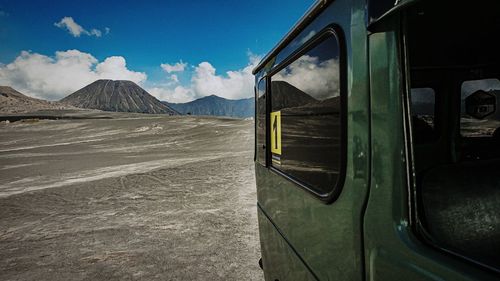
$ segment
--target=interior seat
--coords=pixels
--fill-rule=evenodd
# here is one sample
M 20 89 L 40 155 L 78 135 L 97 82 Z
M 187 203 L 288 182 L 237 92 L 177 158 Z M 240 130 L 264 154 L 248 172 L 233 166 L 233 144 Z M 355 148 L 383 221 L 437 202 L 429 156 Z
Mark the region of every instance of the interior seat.
M 422 204 L 427 231 L 435 242 L 448 248 L 475 258 L 485 263 L 496 267 L 500 267 L 500 160 L 489 160 L 485 161 L 468 162 L 438 166 L 424 173 L 421 184 L 422 193 Z

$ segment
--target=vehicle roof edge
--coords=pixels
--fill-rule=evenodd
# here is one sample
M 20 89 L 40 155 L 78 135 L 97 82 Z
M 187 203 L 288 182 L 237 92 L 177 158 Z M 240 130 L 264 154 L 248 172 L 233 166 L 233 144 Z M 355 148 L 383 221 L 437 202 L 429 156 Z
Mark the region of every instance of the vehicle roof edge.
M 315 17 L 318 14 L 329 4 L 335 0 L 317 0 L 306 12 L 287 33 L 279 42 L 259 63 L 251 72 L 255 75 L 259 71 L 278 53 L 300 33 L 304 27 L 312 21 Z

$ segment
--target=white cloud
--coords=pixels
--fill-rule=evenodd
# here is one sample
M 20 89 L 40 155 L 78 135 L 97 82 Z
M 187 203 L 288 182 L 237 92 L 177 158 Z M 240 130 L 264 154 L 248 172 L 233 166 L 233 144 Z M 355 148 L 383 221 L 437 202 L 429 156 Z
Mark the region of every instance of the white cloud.
M 197 98 L 214 94 L 229 99 L 238 99 L 252 97 L 253 95 L 254 77 L 252 73 L 253 68 L 257 65 L 260 60 L 260 57 L 249 54 L 249 64 L 244 68 L 239 70 L 226 72 L 226 75 L 218 75 L 215 68 L 208 62 L 202 62 L 195 68 L 195 72 L 191 80 L 193 92 L 195 92 Z
M 95 72 L 101 79 L 124 80 L 130 80 L 135 82 L 139 84 L 145 81 L 147 77 L 145 73 L 132 71 L 127 69 L 126 64 L 126 59 L 120 56 L 112 56 L 107 58 L 101 63 L 97 64 L 95 68 Z
M 252 73 L 253 68 L 257 65 L 261 57 L 249 53 L 249 62 L 247 66 L 242 69 L 233 71 L 229 71 L 222 75 L 217 74 L 215 69 L 211 63 L 204 61 L 194 68 L 191 79 L 191 85 L 187 86 L 179 86 L 171 87 L 176 84 L 171 82 L 160 86 L 151 87 L 146 90 L 160 100 L 177 103 L 182 102 L 188 102 L 198 98 L 215 94 L 228 99 L 239 99 L 253 97 L 254 77 Z M 173 65 L 161 64 L 161 66 L 168 74 L 177 69 L 182 72 L 187 64 L 181 62 Z M 174 74 L 168 78 L 174 82 L 178 82 L 178 77 Z
M 177 86 L 171 90 L 170 88 L 158 87 L 148 88 L 147 91 L 158 99 L 162 101 L 167 101 L 173 103 L 182 103 L 194 100 L 196 97 L 195 93 L 189 88 L 181 86 Z
M 97 37 L 101 37 L 102 36 L 102 32 L 100 30 L 96 29 L 92 29 L 90 32 L 90 35 L 93 35 Z
M 24 51 L 11 63 L 4 65 L 0 65 L 0 85 L 5 85 L 10 86 L 23 93 L 28 95 L 50 100 L 58 100 L 91 83 L 99 79 L 111 79 L 130 80 L 136 83 L 141 84 L 146 81 L 147 77 L 145 73 L 132 71 L 127 68 L 125 58 L 118 56 L 107 57 L 102 63 L 90 54 L 74 50 L 56 52 L 55 56 L 51 57 L 35 53 Z
M 339 64 L 337 60 L 331 59 L 320 62 L 318 57 L 313 57 L 306 55 L 300 58 L 283 70 L 273 76 L 273 81 L 285 81 L 297 87 L 317 99 L 325 99 L 337 96 L 339 95 Z
M 174 64 L 170 64 L 166 63 L 160 65 L 162 69 L 168 73 L 177 72 L 183 72 L 185 69 L 187 65 L 187 63 L 184 63 L 181 61 Z
M 111 29 L 109 27 L 105 27 L 105 33 L 106 35 L 109 34 Z
M 90 54 L 76 50 L 58 51 L 53 57 L 27 51 L 23 51 L 15 60 L 8 64 L 0 65 L 0 85 L 10 86 L 28 95 L 49 100 L 58 100 L 99 79 L 130 80 L 142 86 L 151 94 L 161 100 L 172 102 L 187 102 L 195 99 L 214 94 L 229 99 L 236 99 L 253 97 L 253 90 L 254 78 L 251 71 L 261 58 L 250 54 L 248 66 L 234 71 L 229 71 L 224 74 L 218 74 L 210 62 L 203 62 L 194 67 L 189 85 L 181 85 L 178 74 L 170 74 L 162 85 L 147 80 L 147 74 L 128 69 L 125 58 L 120 56 L 112 56 L 100 61 Z M 170 72 L 180 72 L 181 66 L 186 69 L 187 63 L 180 62 L 170 66 L 177 71 L 170 70 Z
M 94 28 L 89 31 L 87 30 L 77 23 L 76 23 L 72 17 L 64 17 L 58 22 L 53 24 L 56 26 L 62 29 L 67 29 L 71 35 L 75 37 L 80 37 L 83 33 L 83 35 L 101 37 L 102 35 L 102 31 Z M 106 27 L 105 31 L 107 35 L 108 34 L 110 29 Z
M 60 28 L 65 28 L 75 37 L 79 37 L 85 31 L 84 28 L 75 22 L 72 17 L 64 17 L 58 22 L 53 24 L 56 26 Z
M 179 83 L 179 80 L 177 75 L 174 74 L 170 76 L 170 78 L 173 82 L 178 83 Z

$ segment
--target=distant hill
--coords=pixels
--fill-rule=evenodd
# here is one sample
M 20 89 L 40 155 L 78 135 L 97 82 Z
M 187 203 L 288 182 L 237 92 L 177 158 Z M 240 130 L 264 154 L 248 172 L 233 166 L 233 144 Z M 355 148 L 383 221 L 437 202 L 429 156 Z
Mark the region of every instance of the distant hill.
M 285 81 L 273 81 L 271 85 L 272 89 L 272 110 L 281 110 L 283 114 L 300 115 L 323 114 L 336 114 L 340 113 L 341 101 L 339 96 L 322 100 L 318 100 Z
M 318 101 L 306 93 L 285 81 L 274 81 L 271 83 L 272 97 L 272 104 L 273 110 L 279 110 L 285 108 L 290 108 L 294 107 L 303 106 L 312 103 L 317 103 Z
M 60 101 L 81 108 L 97 109 L 106 111 L 123 112 L 135 112 L 140 113 L 163 114 L 176 115 L 178 113 L 167 105 L 162 103 L 139 86 L 132 81 L 122 80 L 98 80 L 71 94 Z
M 201 115 L 224 116 L 243 118 L 252 117 L 254 116 L 254 99 L 252 98 L 236 100 L 230 100 L 215 95 L 211 95 L 186 103 L 173 103 L 163 102 L 180 113 L 182 114 Z
M 9 114 L 18 113 L 24 113 L 33 112 L 41 110 L 55 110 L 70 109 L 74 108 L 74 107 L 56 102 L 52 102 L 34 98 L 25 95 L 8 86 L 0 86 L 0 113 L 5 113 Z

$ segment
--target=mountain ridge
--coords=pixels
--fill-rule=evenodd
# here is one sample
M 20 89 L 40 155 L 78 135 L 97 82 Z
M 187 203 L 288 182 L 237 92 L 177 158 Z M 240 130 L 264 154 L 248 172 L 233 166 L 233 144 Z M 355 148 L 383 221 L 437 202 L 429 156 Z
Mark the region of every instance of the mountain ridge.
M 127 80 L 119 80 L 99 79 L 64 98 L 59 101 L 81 108 L 97 109 L 105 111 L 127 112 L 176 115 L 179 113 L 164 104 L 150 94 L 134 82 Z
M 233 100 L 224 98 L 213 94 L 185 103 L 170 103 L 162 100 L 162 103 L 166 104 L 181 114 L 201 115 L 218 116 L 224 116 L 242 118 L 254 117 L 254 99 L 252 98 Z
M 27 96 L 9 86 L 0 86 L 0 113 L 6 113 L 8 114 L 33 112 L 41 110 L 55 110 L 72 109 L 75 107 L 61 103 L 60 102 L 48 101 Z

